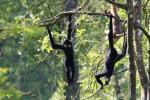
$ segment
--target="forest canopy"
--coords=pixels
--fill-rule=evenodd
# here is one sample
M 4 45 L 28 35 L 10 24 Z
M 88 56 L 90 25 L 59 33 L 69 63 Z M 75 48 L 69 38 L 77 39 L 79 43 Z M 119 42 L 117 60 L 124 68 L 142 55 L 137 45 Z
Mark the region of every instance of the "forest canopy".
M 140 99 L 141 100 L 149 100 L 150 92 L 149 86 L 150 84 L 149 78 L 150 58 L 150 0 L 0 0 L 0 100 L 84 100 L 125 100 L 129 99 L 134 100 Z M 102 90 L 96 92 L 100 87 L 95 78 L 95 73 L 100 72 L 106 67 L 105 62 L 110 49 L 109 35 L 110 29 L 110 22 L 109 17 L 111 12 L 113 19 L 112 23 L 113 29 L 113 44 L 118 53 L 122 53 L 125 36 L 127 39 L 127 49 L 125 57 L 115 63 L 114 70 L 111 76 L 109 84 L 104 86 Z M 72 44 L 75 73 L 74 79 L 76 81 L 70 85 L 67 81 L 67 77 L 64 58 L 67 57 L 66 53 L 70 55 L 66 49 L 60 50 L 56 50 L 52 47 L 49 35 L 46 26 L 50 24 L 51 33 L 55 43 L 63 44 L 67 37 L 70 25 L 72 25 L 71 38 L 70 40 Z M 71 24 L 68 20 L 68 14 L 72 14 Z M 102 82 L 105 83 L 105 78 L 101 78 Z

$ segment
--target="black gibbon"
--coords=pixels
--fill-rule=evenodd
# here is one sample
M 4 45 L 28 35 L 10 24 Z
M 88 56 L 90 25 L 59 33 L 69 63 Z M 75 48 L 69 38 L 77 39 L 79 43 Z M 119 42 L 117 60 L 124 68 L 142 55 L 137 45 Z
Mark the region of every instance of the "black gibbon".
M 52 36 L 50 27 L 48 24 L 47 28 L 48 32 L 51 45 L 53 49 L 60 49 L 64 51 L 65 57 L 65 62 L 64 62 L 66 74 L 67 74 L 67 80 L 68 84 L 70 84 L 74 82 L 75 71 L 74 56 L 73 46 L 71 40 L 70 42 L 71 36 L 71 35 L 73 28 L 71 20 L 72 22 L 72 15 L 69 15 L 69 16 L 68 20 L 69 18 L 68 32 L 67 39 L 62 43 L 64 44 L 55 44 L 54 40 Z
M 112 76 L 114 69 L 116 63 L 125 56 L 127 47 L 127 42 L 125 34 L 124 33 L 124 38 L 123 49 L 121 54 L 118 54 L 118 53 L 114 46 L 113 39 L 113 27 L 112 23 L 113 23 L 112 21 L 113 15 L 110 14 L 109 16 L 110 20 L 109 25 L 109 32 L 108 36 L 109 42 L 109 48 L 108 53 L 106 57 L 105 65 L 104 69 L 100 72 L 95 74 L 96 81 L 101 85 L 101 89 L 102 89 L 104 84 L 103 83 L 100 79 L 100 78 L 105 77 L 106 79 L 105 84 L 107 85 L 109 83 L 110 79 L 111 75 Z

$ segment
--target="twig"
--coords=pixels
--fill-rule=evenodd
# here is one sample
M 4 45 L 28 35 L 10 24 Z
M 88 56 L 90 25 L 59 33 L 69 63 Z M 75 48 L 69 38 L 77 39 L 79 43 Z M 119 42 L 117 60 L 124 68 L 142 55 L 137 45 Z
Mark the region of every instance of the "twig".
M 103 88 L 99 88 L 98 90 L 89 96 L 81 99 L 82 100 L 86 100 L 94 96 L 103 90 L 101 89 Z M 104 84 L 103 87 L 107 85 L 105 84 Z
M 95 42 L 91 42 L 89 46 L 86 51 L 82 56 L 86 56 L 92 47 L 94 43 Z
M 20 93 L 24 96 L 30 96 L 35 92 L 33 91 L 29 91 L 27 92 L 22 92 Z
M 0 58 L 0 60 L 4 59 L 5 57 L 4 56 Z
M 76 11 L 80 11 L 85 5 L 89 5 L 87 4 L 91 1 L 90 0 L 86 0 L 80 5 L 82 6 L 80 6 L 76 9 L 74 10 Z
M 11 30 L 13 30 L 13 28 L 0 28 L 0 31 Z
M 128 68 L 124 68 L 126 69 L 123 69 L 119 71 L 114 73 L 113 75 L 118 74 L 124 72 L 128 70 Z
M 105 1 L 118 7 L 119 8 L 123 8 L 121 9 L 127 10 L 129 8 L 125 5 L 127 4 L 123 4 L 115 2 L 111 0 L 105 0 Z

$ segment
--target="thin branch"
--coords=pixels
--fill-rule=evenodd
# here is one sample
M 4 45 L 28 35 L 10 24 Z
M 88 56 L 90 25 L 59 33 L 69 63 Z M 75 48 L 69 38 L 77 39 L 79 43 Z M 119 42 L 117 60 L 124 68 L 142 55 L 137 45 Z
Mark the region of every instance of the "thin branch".
M 86 97 L 81 99 L 82 100 L 86 100 L 96 95 L 103 90 L 101 89 L 100 87 L 97 91 L 90 95 Z M 104 84 L 103 87 L 107 85 L 105 84 Z
M 111 0 L 105 0 L 105 1 L 118 7 L 119 8 L 123 8 L 121 9 L 127 10 L 128 8 L 126 4 L 123 4 L 115 2 Z
M 92 15 L 96 15 L 109 16 L 109 14 L 99 13 L 86 12 L 74 11 L 66 11 L 68 12 L 63 12 L 58 14 L 52 18 L 50 19 L 46 19 L 42 21 L 41 21 L 37 24 L 40 26 L 47 26 L 49 24 L 53 25 L 53 24 L 61 18 L 66 16 L 70 14 L 81 14 Z M 112 16 L 118 20 L 123 21 L 123 20 L 118 19 L 118 18 L 114 16 Z
M 142 8 L 143 9 L 145 9 L 150 0 L 147 0 L 147 1 Z
M 90 98 L 99 93 L 102 89 L 99 88 L 98 90 L 89 96 L 81 99 L 82 100 L 86 100 Z M 115 73 L 113 73 L 113 75 L 116 74 L 122 73 L 129 70 L 130 69 L 126 68 L 124 69 L 123 69 Z M 106 84 L 103 85 L 106 86 Z
M 126 68 L 124 69 L 123 69 L 119 71 L 114 73 L 114 75 L 117 74 L 124 72 L 130 69 Z
M 80 11 L 84 6 L 89 5 L 87 4 L 91 1 L 90 0 L 86 0 L 76 9 L 74 10 L 76 11 Z
M 0 31 L 11 30 L 13 30 L 13 28 L 0 28 Z
M 149 41 L 150 41 L 150 36 L 148 32 L 141 26 L 134 24 L 135 27 L 138 28 L 142 31 Z
M 5 57 L 4 56 L 0 58 L 0 60 L 4 59 Z
M 93 41 L 91 44 L 90 42 L 90 44 L 86 51 L 82 56 L 86 56 L 92 47 L 94 43 Z
M 30 96 L 35 92 L 33 91 L 29 91 L 27 92 L 22 92 L 20 93 L 24 96 Z

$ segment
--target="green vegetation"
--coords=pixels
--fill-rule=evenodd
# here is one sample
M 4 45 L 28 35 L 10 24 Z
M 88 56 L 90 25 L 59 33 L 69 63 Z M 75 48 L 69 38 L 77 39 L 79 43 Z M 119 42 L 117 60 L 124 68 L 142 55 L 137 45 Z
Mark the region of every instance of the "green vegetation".
M 50 46 L 47 32 L 45 27 L 41 27 L 37 24 L 40 20 L 49 19 L 60 13 L 64 11 L 63 5 L 63 0 L 0 0 L 0 100 L 64 100 L 65 97 L 64 92 L 64 87 L 66 86 L 63 59 L 65 54 L 61 51 L 53 50 Z M 95 72 L 102 70 L 104 66 L 105 57 L 108 49 L 108 41 L 106 31 L 108 31 L 108 19 L 104 16 L 90 16 L 81 14 L 76 16 L 76 22 L 77 26 L 74 44 L 75 58 L 76 66 L 80 67 L 79 68 L 79 77 L 78 81 L 80 84 L 80 98 L 84 98 L 94 93 L 99 87 L 96 81 L 94 76 Z M 116 100 L 118 96 L 124 100 L 129 100 L 130 96 L 130 73 L 129 68 L 128 53 L 125 58 L 118 62 L 115 67 L 115 74 L 111 78 L 110 84 L 104 87 L 104 89 L 99 93 L 88 99 L 90 100 Z M 63 41 L 67 35 L 67 26 L 66 19 L 62 18 L 53 26 L 52 31 L 54 35 L 55 39 L 58 43 Z M 103 13 L 105 10 L 110 8 L 110 4 L 103 0 L 91 0 L 91 2 L 83 8 L 83 11 L 92 12 L 98 12 Z M 147 44 L 148 42 L 147 38 L 143 34 L 142 40 L 143 48 L 142 46 L 143 52 L 144 67 L 148 73 L 148 48 Z M 148 21 L 150 17 L 150 2 L 146 6 L 142 11 L 142 26 L 148 31 Z M 140 100 L 141 92 L 141 87 L 140 78 L 137 72 L 136 86 L 137 94 L 137 100 Z M 122 36 L 115 44 L 115 47 L 121 52 L 122 48 L 123 38 Z M 127 15 L 125 11 L 119 8 L 119 15 L 123 20 L 127 20 Z M 118 95 L 116 93 L 116 81 L 120 83 L 118 85 L 120 88 L 120 94 Z M 78 6 L 81 5 L 84 0 L 78 0 Z M 142 6 L 144 6 L 148 0 L 142 0 Z M 119 0 L 122 4 L 124 0 Z

